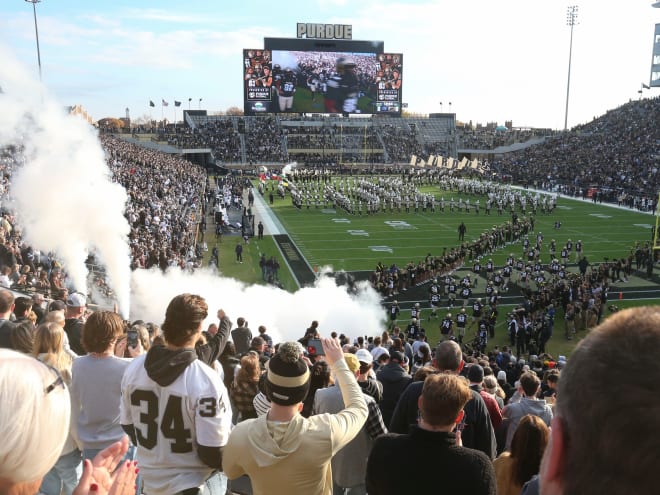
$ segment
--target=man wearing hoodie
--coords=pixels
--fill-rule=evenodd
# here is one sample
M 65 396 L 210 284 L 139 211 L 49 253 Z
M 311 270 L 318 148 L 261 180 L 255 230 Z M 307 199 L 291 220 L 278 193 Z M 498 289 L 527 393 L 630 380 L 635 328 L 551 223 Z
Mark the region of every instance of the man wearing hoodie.
M 325 358 L 336 378 L 346 407 L 337 414 L 326 413 L 306 418 L 300 415 L 303 400 L 309 389 L 310 370 L 302 357 L 302 349 L 298 343 L 287 342 L 280 345 L 278 351 L 267 364 L 265 386 L 267 395 L 271 402 L 271 408 L 264 416 L 239 423 L 233 430 L 224 452 L 224 471 L 231 480 L 246 474 L 250 477 L 254 495 L 305 494 L 332 495 L 333 486 L 330 459 L 359 433 L 366 420 L 368 413 L 367 404 L 354 376 L 348 367 L 339 343 L 331 339 L 322 339 Z
M 162 329 L 167 345 L 151 347 L 147 354 L 136 358 L 127 368 L 122 381 L 122 398 L 119 422 L 137 448 L 137 456 L 146 493 L 150 495 L 196 494 L 211 495 L 225 495 L 226 479 L 222 474 L 223 448 L 229 436 L 232 412 L 227 391 L 218 373 L 198 359 L 194 346 L 201 336 L 202 325 L 208 314 L 208 305 L 202 297 L 188 293 L 174 297 L 168 306 Z M 221 322 L 221 327 L 228 327 L 227 323 Z
M 394 411 L 400 396 L 413 379 L 404 368 L 405 364 L 405 357 L 401 351 L 393 351 L 390 355 L 390 361 L 377 372 L 377 379 L 382 383 L 383 389 L 382 399 L 380 403 L 381 412 L 386 425 L 390 422 Z

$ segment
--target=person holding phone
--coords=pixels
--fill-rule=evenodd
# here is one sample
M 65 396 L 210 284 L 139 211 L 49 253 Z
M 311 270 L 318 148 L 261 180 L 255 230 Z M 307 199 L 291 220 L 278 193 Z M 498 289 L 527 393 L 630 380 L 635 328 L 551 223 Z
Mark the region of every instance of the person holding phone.
M 250 476 L 254 495 L 267 494 L 271 495 L 301 493 L 331 494 L 333 485 L 330 461 L 335 454 L 352 440 L 360 431 L 367 418 L 368 410 L 365 399 L 353 373 L 349 369 L 338 341 L 330 339 L 322 339 L 323 350 L 344 398 L 345 408 L 336 414 L 327 413 L 305 418 L 300 413 L 309 390 L 310 376 L 308 365 L 303 358 L 303 349 L 298 342 L 287 342 L 280 345 L 277 352 L 267 364 L 265 389 L 272 406 L 266 415 L 239 423 L 232 431 L 224 453 L 223 467 L 228 477 L 234 479 L 246 474 Z

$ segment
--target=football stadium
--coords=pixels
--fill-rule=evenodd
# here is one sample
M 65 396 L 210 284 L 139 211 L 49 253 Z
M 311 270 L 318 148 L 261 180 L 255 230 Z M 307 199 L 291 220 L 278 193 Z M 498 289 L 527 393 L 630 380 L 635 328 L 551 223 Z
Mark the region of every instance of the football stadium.
M 367 494 L 439 492 L 489 494 L 545 493 L 633 493 L 653 485 L 613 466 L 612 453 L 631 446 L 621 439 L 602 440 L 610 424 L 640 439 L 642 453 L 656 451 L 657 418 L 651 417 L 660 333 L 659 221 L 660 107 L 660 25 L 656 25 L 651 80 L 632 98 L 581 124 L 560 129 L 462 121 L 450 110 L 409 113 L 406 98 L 407 82 L 423 76 L 410 68 L 416 58 L 383 41 L 353 39 L 353 25 L 297 23 L 297 38 L 269 37 L 240 50 L 241 66 L 231 70 L 242 88 L 231 113 L 203 107 L 203 100 L 149 100 L 149 119 L 93 118 L 80 104 L 65 108 L 18 65 L 0 76 L 0 168 L 0 393 L 6 412 L 0 414 L 0 493 L 55 495 L 76 493 L 157 494 Z M 588 458 L 587 449 L 596 450 L 605 480 L 571 472 Z M 621 396 L 615 413 L 602 401 Z M 577 12 L 568 7 L 571 37 Z M 174 122 L 163 117 L 168 106 L 175 107 Z M 390 474 L 392 462 L 402 469 L 398 476 Z M 629 426 L 638 413 L 640 426 Z

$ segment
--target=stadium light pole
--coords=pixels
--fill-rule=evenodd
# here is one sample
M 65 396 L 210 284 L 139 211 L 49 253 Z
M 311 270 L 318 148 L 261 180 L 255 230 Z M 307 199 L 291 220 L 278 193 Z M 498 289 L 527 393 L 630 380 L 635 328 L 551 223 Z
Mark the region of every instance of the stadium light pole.
M 567 25 L 570 26 L 570 37 L 569 52 L 568 75 L 567 84 L 566 101 L 565 114 L 564 131 L 568 130 L 567 129 L 568 107 L 569 105 L 570 81 L 571 71 L 572 53 L 573 31 L 574 26 L 577 24 L 578 6 L 574 5 L 572 6 L 568 6 L 567 11 Z
M 40 50 L 38 32 L 36 6 L 37 3 L 40 3 L 41 0 L 24 0 L 28 3 L 31 3 L 33 6 L 33 10 L 35 29 L 36 41 L 38 61 L 38 66 L 39 70 L 40 82 L 42 79 L 42 71 L 40 55 Z

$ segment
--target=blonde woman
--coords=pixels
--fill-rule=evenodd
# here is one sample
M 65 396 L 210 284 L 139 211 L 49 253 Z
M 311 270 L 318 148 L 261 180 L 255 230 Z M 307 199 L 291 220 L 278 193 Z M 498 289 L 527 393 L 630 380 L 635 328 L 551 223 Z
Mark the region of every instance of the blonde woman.
M 64 350 L 64 340 L 65 334 L 62 326 L 55 323 L 43 323 L 37 327 L 34 340 L 33 355 L 42 362 L 50 366 L 59 372 L 68 387 L 71 383 L 71 370 L 73 358 Z M 53 467 L 44 477 L 40 490 L 40 494 L 47 495 L 61 495 L 59 494 L 71 495 L 77 483 L 77 470 L 82 458 L 81 454 L 71 434 L 69 433 L 59 458 Z
M 64 329 L 65 323 L 65 314 L 63 310 L 52 310 L 45 314 L 43 322 L 46 323 L 55 323 Z M 66 353 L 74 359 L 79 356 L 71 349 L 69 344 L 68 335 L 64 331 L 63 343 L 63 347 Z

